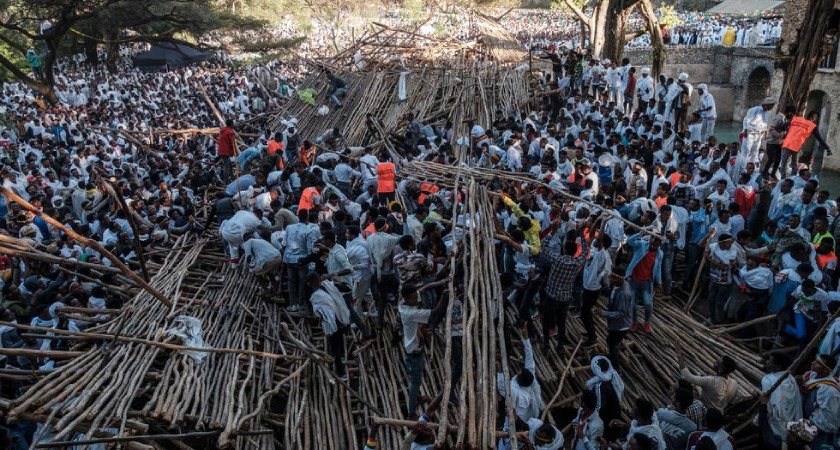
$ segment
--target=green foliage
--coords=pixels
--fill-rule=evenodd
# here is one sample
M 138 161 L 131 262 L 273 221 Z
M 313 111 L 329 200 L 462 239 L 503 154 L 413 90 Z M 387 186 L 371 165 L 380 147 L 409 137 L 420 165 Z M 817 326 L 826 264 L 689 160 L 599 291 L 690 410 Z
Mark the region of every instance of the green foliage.
M 665 5 L 658 8 L 659 16 L 659 22 L 660 26 L 664 29 L 669 29 L 675 26 L 681 25 L 683 22 L 679 16 L 673 5 Z
M 6 58 L 15 66 L 26 73 L 30 68 L 26 58 L 21 52 L 4 42 L 0 42 L 0 57 Z M 0 80 L 5 81 L 15 81 L 16 79 L 15 75 L 3 66 L 0 66 Z
M 564 0 L 555 0 L 551 3 L 550 10 L 555 11 L 562 13 L 573 13 L 568 7 Z M 575 5 L 582 9 L 584 9 L 587 3 L 587 0 L 571 0 Z

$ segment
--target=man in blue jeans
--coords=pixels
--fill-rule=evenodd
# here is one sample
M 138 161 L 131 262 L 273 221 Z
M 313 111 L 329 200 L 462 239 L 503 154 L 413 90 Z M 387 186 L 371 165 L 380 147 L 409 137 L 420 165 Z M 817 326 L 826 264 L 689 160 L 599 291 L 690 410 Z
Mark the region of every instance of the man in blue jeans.
M 339 98 L 344 96 L 347 92 L 346 83 L 344 80 L 335 75 L 330 71 L 326 69 L 325 76 L 330 80 L 330 93 L 329 95 L 331 99 L 335 104 L 338 109 L 342 106 L 341 102 Z
M 447 295 L 442 295 L 434 309 L 428 309 L 422 308 L 421 295 L 427 290 L 449 284 L 450 278 L 445 279 L 419 287 L 413 283 L 405 283 L 400 291 L 402 299 L 398 308 L 403 330 L 403 344 L 405 351 L 405 364 L 409 382 L 407 417 L 411 417 L 416 414 L 416 410 L 425 367 L 425 355 L 423 347 L 423 339 L 422 327 L 429 323 L 432 316 L 441 316 L 447 312 Z
M 672 207 L 666 203 L 660 208 L 659 219 L 654 224 L 656 231 L 662 238 L 661 249 L 663 253 L 663 259 L 661 273 L 663 282 L 662 285 L 663 293 L 666 297 L 671 295 L 673 262 L 677 248 L 677 242 L 680 237 L 679 225 L 676 219 L 672 214 Z
M 695 274 L 695 270 L 703 254 L 704 249 L 699 244 L 705 239 L 709 232 L 711 224 L 717 220 L 712 201 L 708 199 L 704 199 L 702 209 L 699 200 L 691 199 L 688 207 L 690 219 L 687 244 L 686 249 L 686 263 L 682 286 L 689 289 L 693 284 Z
M 643 237 L 641 232 L 628 237 L 627 244 L 633 251 L 632 259 L 626 270 L 625 278 L 629 283 L 632 293 L 633 302 L 643 301 L 645 313 L 644 333 L 651 334 L 651 326 L 650 321 L 652 313 L 653 295 L 654 287 L 658 288 L 661 284 L 661 270 L 663 253 L 660 247 L 662 242 L 658 237 L 648 236 Z M 635 303 L 633 309 L 633 322 L 630 327 L 630 332 L 635 332 L 637 328 L 637 309 Z

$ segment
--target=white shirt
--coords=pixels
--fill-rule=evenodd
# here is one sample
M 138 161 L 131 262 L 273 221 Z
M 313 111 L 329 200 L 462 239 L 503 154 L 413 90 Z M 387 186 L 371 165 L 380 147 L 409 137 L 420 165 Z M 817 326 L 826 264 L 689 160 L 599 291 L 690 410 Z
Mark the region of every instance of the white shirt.
M 268 261 L 276 258 L 283 257 L 279 250 L 274 247 L 270 242 L 260 239 L 252 238 L 245 242 L 244 249 L 246 260 L 250 257 L 249 268 L 253 270 L 261 270 Z
M 346 250 L 348 259 L 353 269 L 353 279 L 357 281 L 371 277 L 371 258 L 367 246 L 367 242 L 362 236 L 358 236 L 351 241 L 347 242 L 347 246 Z
M 768 129 L 768 123 L 770 112 L 764 110 L 763 106 L 759 105 L 748 110 L 743 120 L 743 129 L 750 133 L 765 133 Z
M 398 307 L 403 329 L 403 343 L 406 353 L 416 353 L 420 348 L 420 342 L 417 336 L 419 324 L 427 324 L 431 316 L 431 310 L 405 305 L 401 299 Z
M 705 119 L 716 119 L 717 115 L 715 101 L 713 96 L 709 92 L 705 92 L 701 97 L 701 109 L 712 107 L 710 110 L 701 112 L 701 116 Z
M 772 271 L 765 267 L 759 266 L 751 270 L 746 267 L 740 268 L 739 273 L 749 287 L 753 289 L 772 289 L 774 284 L 774 275 Z
M 344 163 L 339 163 L 335 168 L 334 173 L 336 181 L 340 183 L 349 183 L 353 176 L 358 177 L 362 177 L 361 172 L 354 169 L 348 164 Z
M 641 97 L 642 101 L 647 103 L 653 98 L 654 94 L 654 88 L 653 79 L 649 76 L 643 76 L 637 79 L 636 90 L 636 95 Z
M 612 262 L 607 250 L 592 248 L 590 259 L 584 267 L 583 272 L 583 285 L 584 289 L 592 291 L 600 290 L 604 280 L 608 278 L 611 271 Z

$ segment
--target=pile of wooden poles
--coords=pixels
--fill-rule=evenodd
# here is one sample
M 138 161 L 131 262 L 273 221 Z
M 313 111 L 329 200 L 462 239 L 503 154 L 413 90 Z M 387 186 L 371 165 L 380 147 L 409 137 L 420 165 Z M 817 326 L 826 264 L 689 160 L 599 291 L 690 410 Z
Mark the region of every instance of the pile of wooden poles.
M 261 301 L 254 278 L 244 273 L 227 269 L 219 244 L 188 234 L 180 238 L 150 283 L 171 301 L 169 308 L 144 290 L 134 297 L 113 320 L 82 332 L 55 332 L 78 342 L 71 348 L 73 360 L 38 380 L 21 397 L 9 403 L 8 416 L 45 415 L 56 442 L 73 437 L 88 440 L 106 430 L 117 430 L 115 440 L 133 437 L 129 421 L 145 424 L 144 430 L 158 435 L 174 428 L 182 432 L 174 440 L 190 440 L 193 431 L 214 430 L 215 446 L 242 448 L 275 448 L 274 438 L 261 420 L 276 384 L 303 363 L 301 357 L 287 354 L 279 335 L 279 310 L 274 304 Z M 201 322 L 202 337 L 209 348 L 188 348 L 164 334 L 176 318 L 183 315 L 193 317 Z M 202 363 L 184 353 L 171 349 L 192 350 L 207 354 Z M 148 439 L 143 436 L 134 436 L 140 443 Z

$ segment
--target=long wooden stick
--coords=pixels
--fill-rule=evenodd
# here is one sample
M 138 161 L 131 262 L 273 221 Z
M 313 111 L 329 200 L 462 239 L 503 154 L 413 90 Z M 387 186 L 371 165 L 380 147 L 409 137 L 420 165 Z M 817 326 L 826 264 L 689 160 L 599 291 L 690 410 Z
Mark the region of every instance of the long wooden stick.
M 91 444 L 124 442 L 129 441 L 149 441 L 172 440 L 180 440 L 215 436 L 222 433 L 222 429 L 212 431 L 192 432 L 176 434 L 147 435 L 139 436 L 118 436 L 107 438 L 96 438 L 87 440 L 75 441 L 60 441 L 36 444 L 36 448 L 45 448 L 86 446 Z M 273 434 L 274 430 L 255 430 L 238 433 L 242 435 L 260 435 Z
M 840 308 L 831 315 L 831 317 L 826 320 L 817 332 L 812 337 L 809 343 L 796 359 L 768 390 L 764 394 L 768 396 L 774 392 L 782 383 L 804 360 L 817 345 L 821 340 L 827 330 L 838 317 L 840 317 Z
M 210 348 L 192 347 L 162 342 L 153 341 L 145 339 L 104 333 L 94 333 L 56 329 L 45 327 L 39 327 L 0 321 L 0 325 L 8 326 L 24 330 L 42 332 L 48 332 L 61 335 L 81 337 L 98 340 L 114 340 L 122 342 L 133 343 L 172 350 L 204 352 L 207 353 L 233 353 L 275 359 L 302 360 L 307 358 L 300 356 L 269 353 L 243 349 L 221 348 Z
M 118 258 L 106 249 L 96 241 L 83 236 L 68 228 L 58 221 L 45 214 L 4 186 L 0 186 L 0 192 L 26 209 L 38 217 L 57 228 L 78 242 L 94 249 L 108 259 L 127 276 L 148 292 L 167 307 L 172 308 L 172 302 L 164 296 L 156 289 L 131 270 Z
M 133 212 L 129 207 L 121 192 L 119 192 L 117 184 L 114 180 L 103 181 L 101 184 L 104 190 L 110 194 L 118 202 L 125 213 L 130 226 L 133 232 L 133 242 L 138 258 L 144 280 L 148 282 L 150 278 L 146 265 L 146 260 L 139 237 L 139 230 Z
M 42 350 L 18 348 L 0 348 L 0 355 L 34 357 L 44 357 L 52 359 L 65 359 L 74 358 L 86 354 L 86 352 L 70 351 L 62 351 Z
M 575 359 L 574 359 L 583 342 L 581 339 L 578 343 L 568 360 L 567 364 L 562 375 L 556 391 L 554 395 L 550 401 L 545 407 L 541 415 L 541 420 L 544 421 L 550 410 L 552 406 L 556 401 L 560 395 L 563 388 L 565 380 L 570 371 L 571 366 Z

